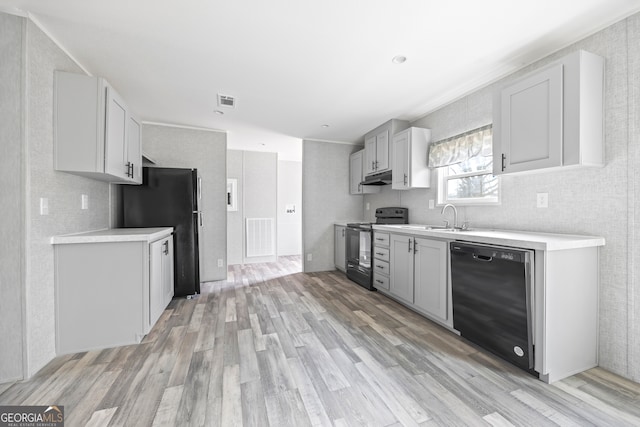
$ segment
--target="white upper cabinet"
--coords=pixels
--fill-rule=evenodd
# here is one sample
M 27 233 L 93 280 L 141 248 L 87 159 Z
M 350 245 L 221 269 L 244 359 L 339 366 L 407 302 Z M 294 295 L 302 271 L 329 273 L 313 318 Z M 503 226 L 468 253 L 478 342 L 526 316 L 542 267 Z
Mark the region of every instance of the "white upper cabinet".
M 130 116 L 128 122 L 128 128 L 127 149 L 128 153 L 127 160 L 128 167 L 130 168 L 130 177 L 134 183 L 142 184 L 142 166 L 141 127 L 140 122 L 132 116 Z
M 565 57 L 503 86 L 495 92 L 493 115 L 494 173 L 499 174 L 529 171 L 568 166 L 602 166 L 604 162 L 603 135 L 603 58 L 585 51 L 577 51 Z
M 392 180 L 392 189 L 403 190 L 414 188 L 428 188 L 430 185 L 431 170 L 427 167 L 427 153 L 428 147 L 431 137 L 431 131 L 427 129 L 411 127 L 394 135 L 392 147 L 393 155 Z
M 102 78 L 64 72 L 56 71 L 54 89 L 54 169 L 113 183 L 141 183 L 141 167 L 142 163 L 141 150 L 140 125 L 118 93 Z
M 350 155 L 350 194 L 354 195 L 363 194 L 378 193 L 380 190 L 380 186 L 370 185 L 362 185 L 361 183 L 364 179 L 364 160 L 365 150 L 361 150 Z
M 391 168 L 393 161 L 390 142 L 390 136 L 408 127 L 408 122 L 399 120 L 393 119 L 376 128 L 365 135 L 365 142 L 364 167 L 365 175 L 369 175 L 387 171 Z

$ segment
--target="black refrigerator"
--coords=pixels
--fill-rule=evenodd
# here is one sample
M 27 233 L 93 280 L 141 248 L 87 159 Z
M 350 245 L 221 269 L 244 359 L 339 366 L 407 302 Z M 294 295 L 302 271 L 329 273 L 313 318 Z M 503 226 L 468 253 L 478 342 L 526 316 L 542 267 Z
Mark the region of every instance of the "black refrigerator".
M 198 237 L 200 212 L 198 202 L 201 193 L 196 169 L 143 167 L 143 185 L 122 186 L 122 208 L 123 228 L 152 227 L 174 227 L 174 297 L 189 296 L 200 293 Z

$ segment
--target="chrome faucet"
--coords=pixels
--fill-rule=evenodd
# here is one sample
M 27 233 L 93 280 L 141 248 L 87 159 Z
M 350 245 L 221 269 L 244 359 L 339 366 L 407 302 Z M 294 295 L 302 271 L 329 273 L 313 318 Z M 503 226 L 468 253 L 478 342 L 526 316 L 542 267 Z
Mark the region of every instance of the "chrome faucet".
M 442 209 L 441 214 L 444 215 L 446 209 L 450 207 L 453 211 L 453 229 L 458 228 L 457 221 L 457 211 L 456 207 L 452 204 L 445 204 Z M 449 223 L 446 219 L 445 221 L 447 229 L 449 227 Z

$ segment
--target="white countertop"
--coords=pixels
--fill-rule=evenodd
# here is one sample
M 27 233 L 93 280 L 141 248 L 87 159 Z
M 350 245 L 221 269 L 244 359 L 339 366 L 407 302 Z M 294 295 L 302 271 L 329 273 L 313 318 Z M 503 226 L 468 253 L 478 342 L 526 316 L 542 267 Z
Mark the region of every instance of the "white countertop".
M 347 226 L 347 224 L 352 223 L 362 223 L 367 221 L 361 220 L 340 220 L 334 222 L 334 225 L 341 226 Z
M 141 241 L 152 242 L 163 238 L 170 235 L 173 231 L 173 227 L 159 227 L 155 228 L 126 228 L 108 229 L 57 236 L 51 237 L 51 244 L 67 244 L 90 243 L 119 242 L 128 242 Z
M 473 229 L 466 231 L 427 230 L 425 225 L 374 225 L 373 229 L 377 230 L 450 240 L 462 241 L 497 245 L 529 249 L 550 251 L 602 246 L 606 245 L 604 237 L 562 234 L 486 229 Z

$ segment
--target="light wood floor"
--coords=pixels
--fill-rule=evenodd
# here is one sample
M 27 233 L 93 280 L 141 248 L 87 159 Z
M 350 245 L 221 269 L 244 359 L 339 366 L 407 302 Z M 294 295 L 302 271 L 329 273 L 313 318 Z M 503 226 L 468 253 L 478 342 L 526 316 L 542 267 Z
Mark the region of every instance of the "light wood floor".
M 264 264 L 230 267 L 228 281 L 205 284 L 199 299 L 175 299 L 142 344 L 58 357 L 29 381 L 14 384 L 0 393 L 0 404 L 64 404 L 67 426 L 101 425 L 144 426 L 150 425 L 281 426 L 331 425 L 342 426 L 456 425 L 535 426 L 605 426 L 640 425 L 640 386 L 597 368 L 549 386 L 488 354 L 377 293 L 369 292 L 348 281 L 341 272 L 301 274 L 299 257 L 285 257 L 280 264 Z

